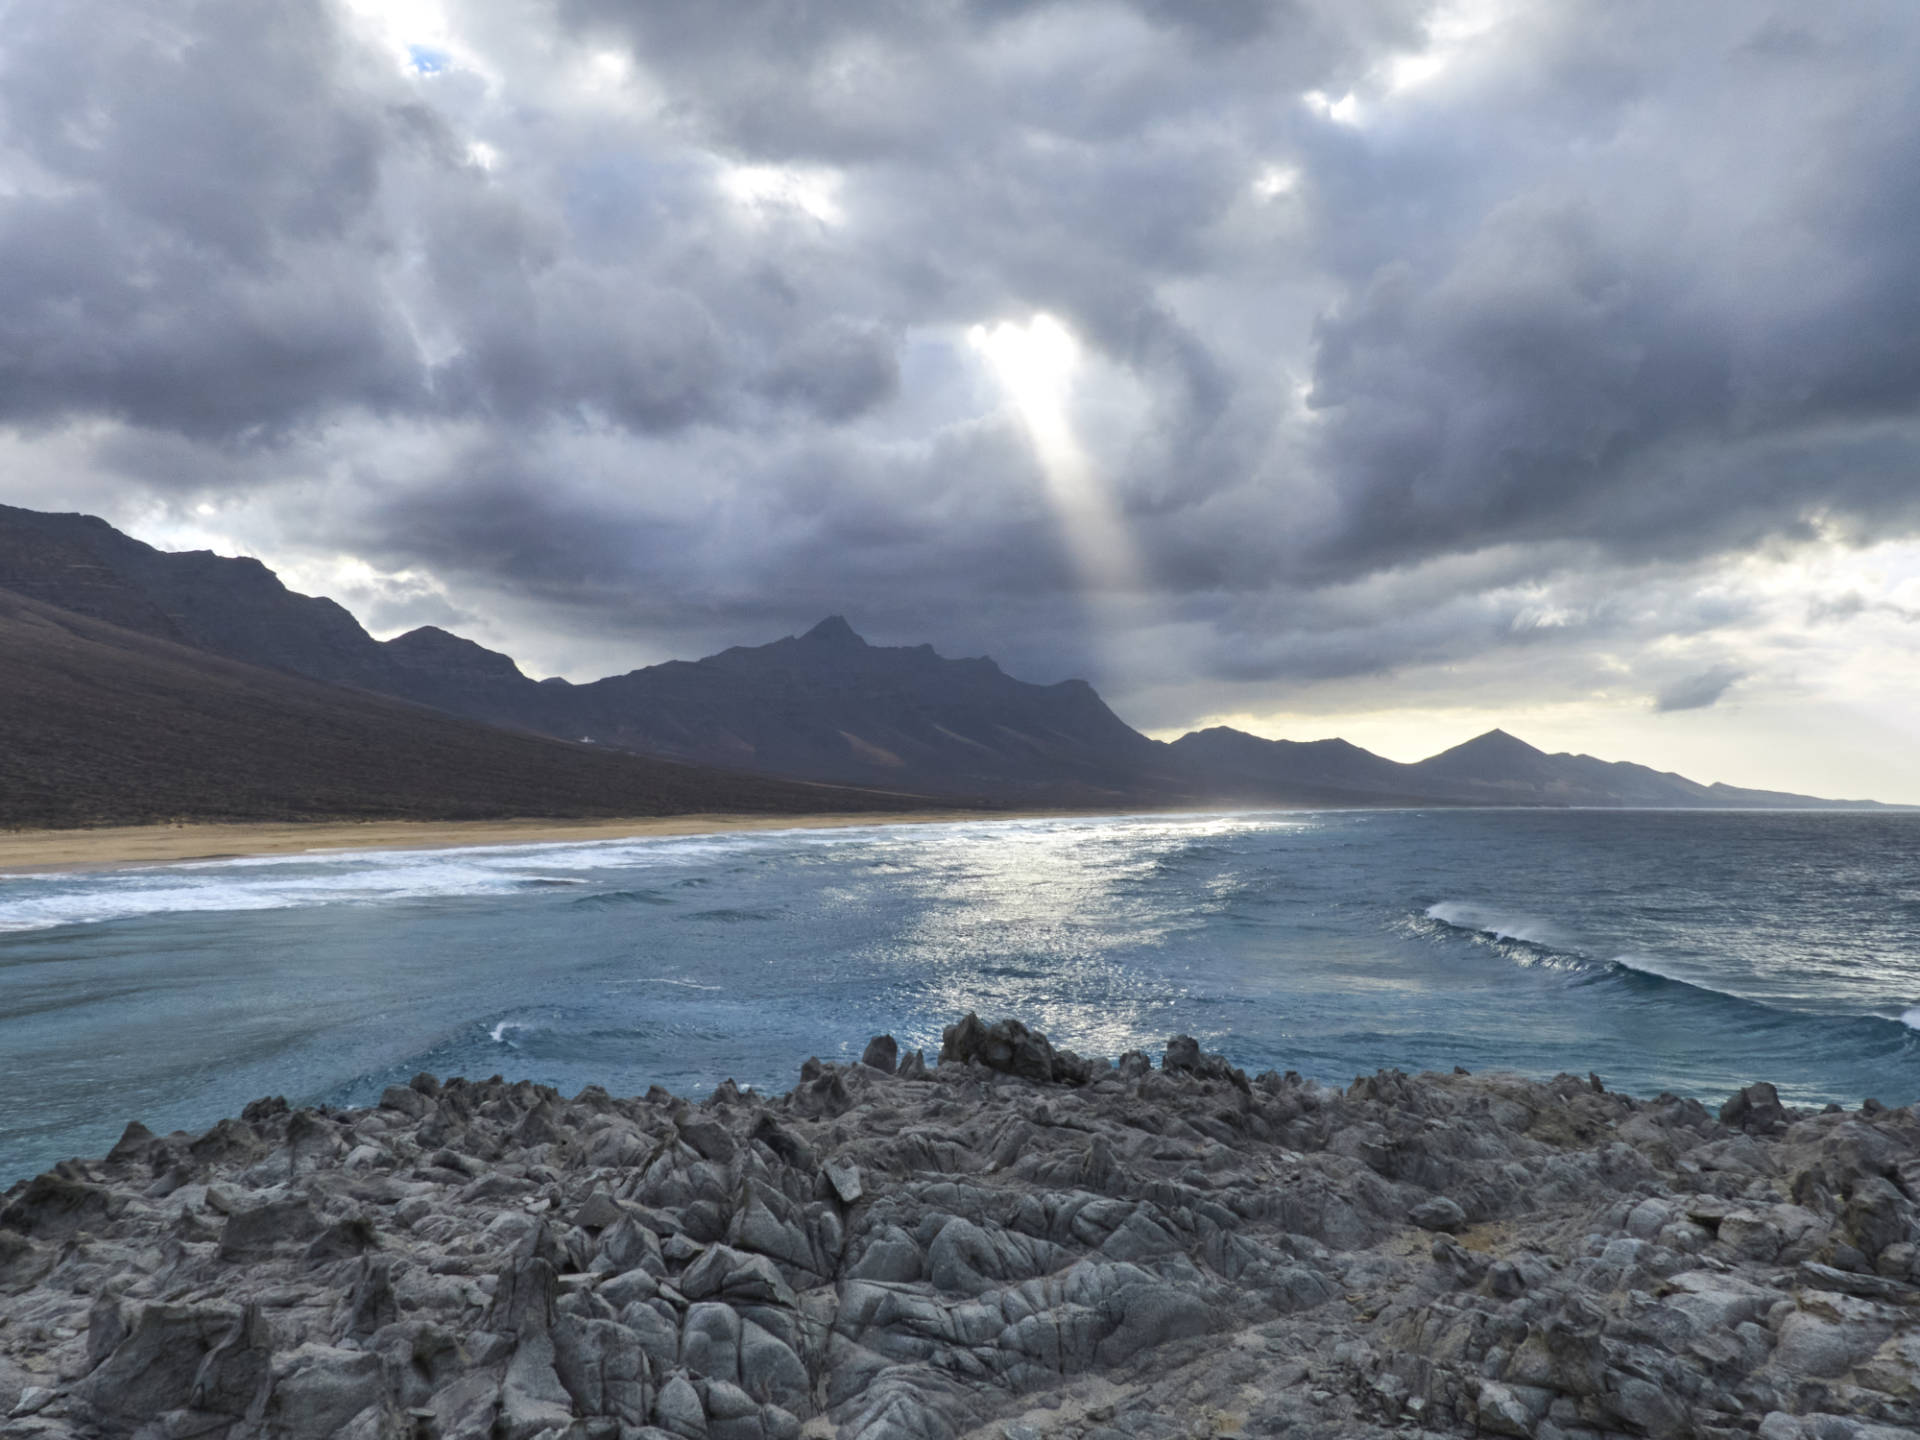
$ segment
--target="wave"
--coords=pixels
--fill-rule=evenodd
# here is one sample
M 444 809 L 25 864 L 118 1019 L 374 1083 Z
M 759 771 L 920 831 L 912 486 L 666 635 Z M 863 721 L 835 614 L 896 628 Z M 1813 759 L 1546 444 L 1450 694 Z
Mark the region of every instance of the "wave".
M 1584 953 L 1549 922 L 1462 902 L 1442 902 L 1427 908 L 1423 918 L 1433 925 L 1484 944 L 1521 966 L 1569 971 L 1583 977 L 1574 983 L 1615 982 L 1650 994 L 1686 997 L 1691 1003 L 1736 1008 L 1767 1028 L 1809 1024 L 1856 1037 L 1855 1043 L 1874 1051 L 1907 1051 L 1917 1041 L 1914 1032 L 1920 1031 L 1920 1006 L 1910 1007 L 1895 1021 L 1884 1014 L 1828 1013 L 1796 1009 L 1716 986 L 1656 956 L 1628 951 L 1605 957 Z
M 501 1020 L 492 1026 L 489 1032 L 490 1039 L 495 1043 L 517 1051 L 520 1047 L 512 1037 L 516 1035 L 525 1035 L 537 1028 L 535 1023 L 515 1020 Z
M 1475 932 L 1503 941 L 1516 941 L 1544 948 L 1559 948 L 1566 943 L 1562 934 L 1551 922 L 1534 916 L 1515 914 L 1468 902 L 1444 901 L 1428 906 L 1426 916 L 1454 929 Z
M 1606 958 L 1585 952 L 1551 921 L 1464 902 L 1448 901 L 1427 907 L 1425 918 L 1446 929 L 1485 944 L 1522 966 L 1562 970 L 1676 986 L 1725 999 L 1765 1005 L 1760 1001 L 1712 986 L 1656 957 L 1636 952 L 1622 952 Z
M 523 860 L 510 864 L 447 852 L 395 852 L 392 856 L 266 857 L 137 870 L 71 873 L 19 878 L 0 887 L 0 931 L 94 924 L 158 915 L 295 909 L 326 905 L 495 896 L 578 886 L 585 880 L 530 871 Z
M 1416 933 L 1435 938 L 1450 933 L 1492 948 L 1495 952 L 1523 967 L 1562 970 L 1590 970 L 1596 967 L 1595 959 L 1576 948 L 1552 922 L 1538 917 L 1504 911 L 1467 902 L 1446 901 L 1431 905 L 1410 928 Z
M 859 831 L 809 832 L 800 829 L 769 832 L 451 847 L 433 850 L 315 851 L 297 854 L 231 857 L 118 870 L 0 875 L 0 933 L 41 930 L 173 914 L 295 909 L 323 905 L 435 899 L 462 899 L 571 889 L 592 884 L 595 873 L 622 870 L 677 871 L 743 852 L 776 851 L 796 844 L 844 844 L 861 839 Z M 691 874 L 673 883 L 697 886 L 710 884 L 709 877 Z M 672 903 L 635 891 L 626 893 L 639 903 Z
M 1626 972 L 1665 982 L 1740 998 L 1736 993 L 1705 984 L 1695 975 L 1683 973 L 1658 958 L 1632 952 L 1626 952 L 1613 957 L 1605 963 L 1614 970 Z
M 600 892 L 579 897 L 573 904 L 590 908 L 637 904 L 657 906 L 671 906 L 677 903 L 672 897 L 655 890 L 643 888 Z

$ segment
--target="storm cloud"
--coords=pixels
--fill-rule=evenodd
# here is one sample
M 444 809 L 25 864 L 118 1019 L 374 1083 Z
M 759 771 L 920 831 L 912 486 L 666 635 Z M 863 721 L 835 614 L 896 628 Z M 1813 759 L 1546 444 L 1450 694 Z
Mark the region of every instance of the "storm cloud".
M 1707 708 L 1719 702 L 1731 688 L 1745 678 L 1744 672 L 1733 665 L 1720 665 L 1706 671 L 1679 679 L 1662 689 L 1655 698 L 1654 707 L 1657 711 L 1668 712 Z
M 346 558 L 377 573 L 362 614 L 480 615 L 536 669 L 590 671 L 774 636 L 839 611 L 878 637 L 994 654 L 1035 679 L 1085 672 L 1146 723 L 1173 725 L 1324 681 L 1520 657 L 1541 685 L 1576 696 L 1610 684 L 1679 712 L 1766 681 L 1766 656 L 1696 665 L 1785 615 L 1841 619 L 1819 595 L 1758 587 L 1752 567 L 1906 541 L 1920 532 L 1919 16 L 1894 2 L 1825 12 L 1737 3 L 1124 3 L 517 2 L 0 4 L 0 484 L 12 502 L 97 510 L 156 536 L 206 537 L 321 573 Z M 1053 419 L 978 337 L 1040 314 L 1072 338 Z M 1897 574 L 1849 613 L 1895 614 L 1914 601 Z M 1047 446 L 1073 445 L 1072 494 Z

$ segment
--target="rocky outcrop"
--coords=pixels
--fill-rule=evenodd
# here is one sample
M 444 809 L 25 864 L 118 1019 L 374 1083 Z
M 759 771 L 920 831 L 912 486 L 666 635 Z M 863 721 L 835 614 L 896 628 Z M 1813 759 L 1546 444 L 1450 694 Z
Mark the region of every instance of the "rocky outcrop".
M 937 1066 L 887 1040 L 850 1066 L 809 1061 L 792 1093 L 769 1100 L 726 1083 L 704 1102 L 420 1077 L 367 1110 L 295 1110 L 267 1100 L 200 1136 L 129 1131 L 104 1161 L 68 1164 L 8 1191 L 0 1218 L 0 1407 L 7 1434 L 28 1437 L 504 1437 L 508 1440 L 883 1440 L 1137 1440 L 1194 1435 L 1652 1437 L 1658 1440 L 1890 1440 L 1920 1427 L 1920 1120 L 1911 1109 L 1799 1112 L 1752 1086 L 1716 1115 L 1690 1099 L 1609 1094 L 1597 1079 L 1377 1073 L 1341 1091 L 1272 1071 L 1252 1078 L 1176 1036 L 1158 1069 L 1136 1052 L 1115 1065 L 1076 1058 L 1021 1023 L 968 1018 L 948 1029 Z

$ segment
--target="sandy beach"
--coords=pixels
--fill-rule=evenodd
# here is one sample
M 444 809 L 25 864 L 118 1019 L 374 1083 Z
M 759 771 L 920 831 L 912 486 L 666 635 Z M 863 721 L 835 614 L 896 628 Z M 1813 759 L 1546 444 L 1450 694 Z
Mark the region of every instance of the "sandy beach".
M 0 871 L 11 873 L 172 863 L 222 858 L 344 850 L 425 849 L 722 833 L 734 831 L 919 824 L 983 818 L 1021 818 L 1005 812 L 927 810 L 921 812 L 795 815 L 694 814 L 666 817 L 581 821 L 538 819 L 455 822 L 405 821 L 278 823 L 202 823 L 66 829 L 0 831 Z

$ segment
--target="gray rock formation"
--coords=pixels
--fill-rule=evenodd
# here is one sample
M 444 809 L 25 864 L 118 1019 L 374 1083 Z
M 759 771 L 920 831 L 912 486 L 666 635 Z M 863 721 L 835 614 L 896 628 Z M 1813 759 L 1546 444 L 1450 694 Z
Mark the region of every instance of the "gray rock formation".
M 1431 1435 L 1888 1440 L 1920 1428 L 1920 1118 L 1910 1108 L 1800 1113 L 1756 1085 L 1716 1116 L 1691 1099 L 1633 1100 L 1586 1079 L 1377 1073 L 1342 1091 L 1270 1072 L 1252 1079 L 1177 1036 L 1160 1067 L 1079 1060 L 1021 1024 L 968 1018 L 949 1029 L 938 1067 L 884 1044 L 855 1066 L 808 1062 L 794 1091 L 771 1101 L 725 1084 L 703 1104 L 586 1090 L 571 1099 L 530 1083 L 415 1080 L 367 1110 L 294 1110 L 268 1100 L 200 1135 L 155 1136 L 135 1124 L 104 1161 L 71 1162 L 8 1191 L 0 1218 L 0 1410 L 10 1437 L 502 1437 L 506 1440 L 960 1440 L 1149 1440 L 1217 1434 L 1364 1437 Z

